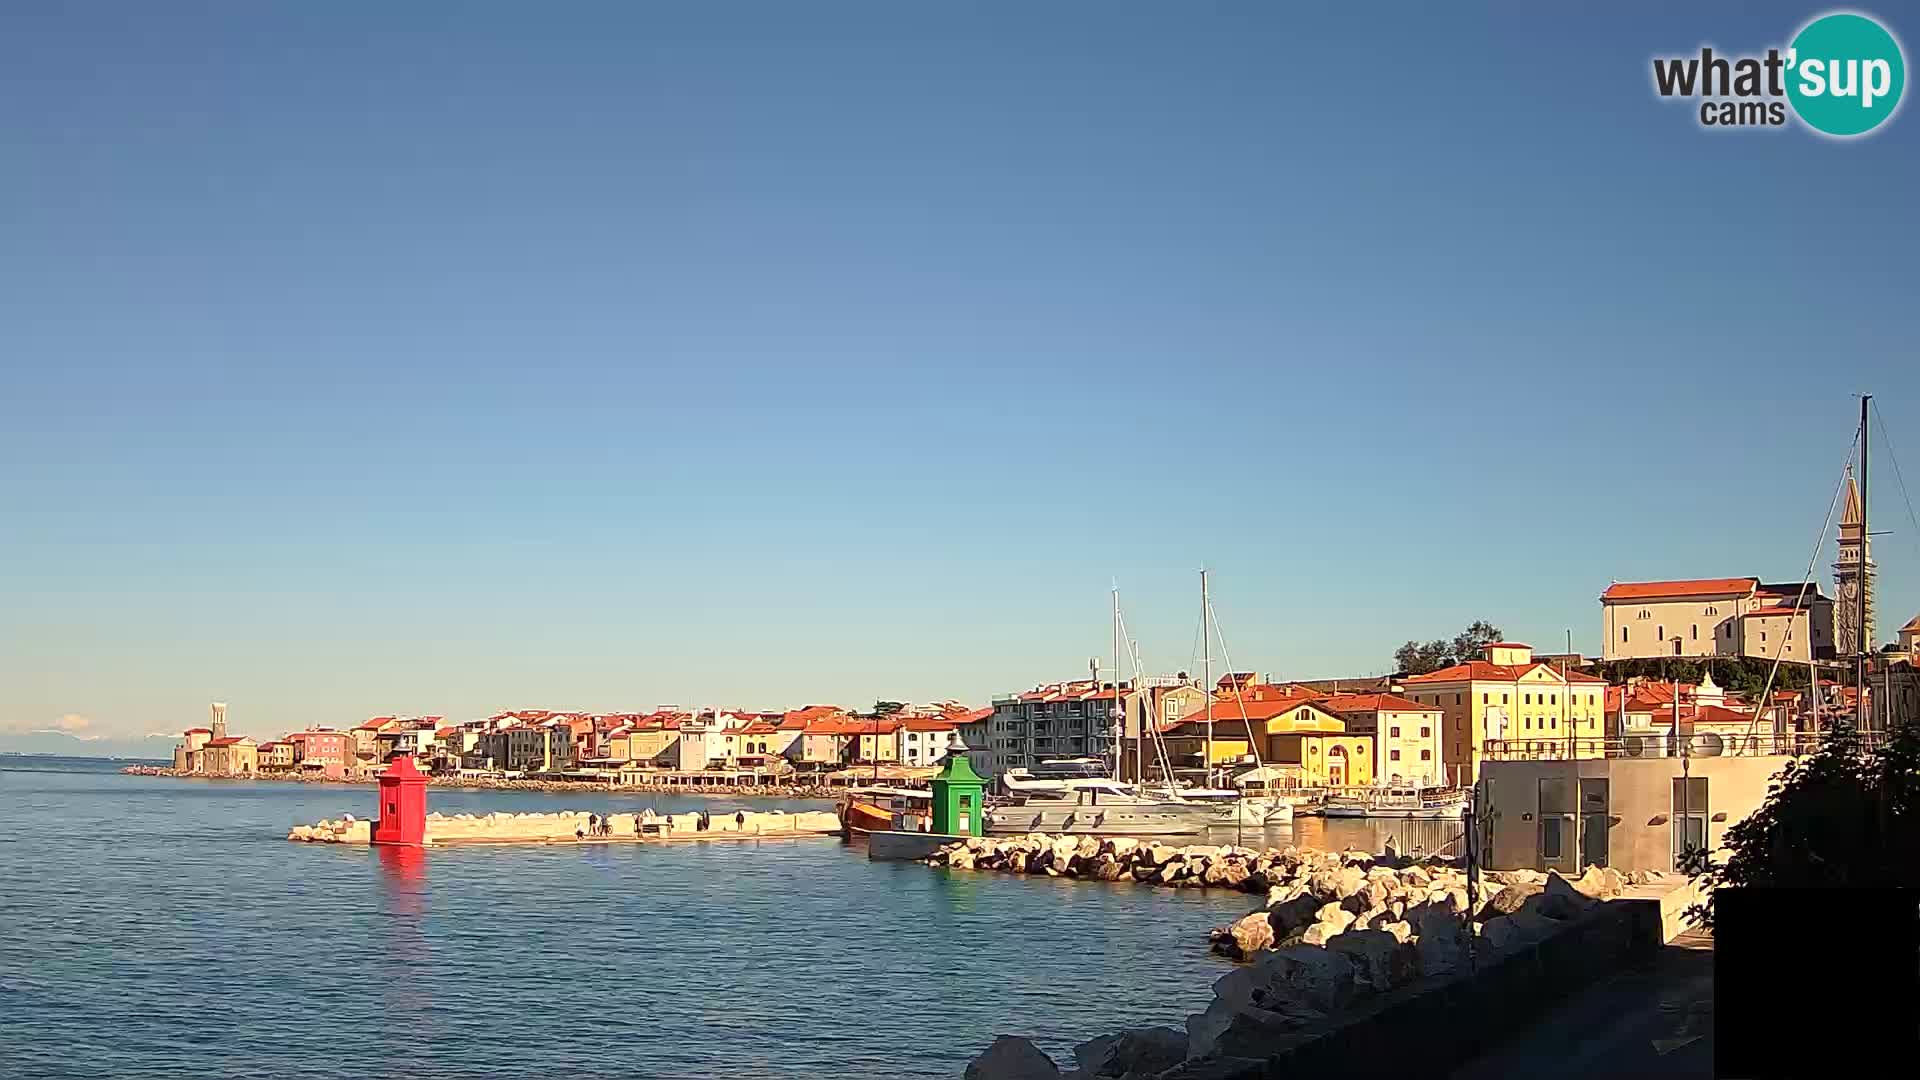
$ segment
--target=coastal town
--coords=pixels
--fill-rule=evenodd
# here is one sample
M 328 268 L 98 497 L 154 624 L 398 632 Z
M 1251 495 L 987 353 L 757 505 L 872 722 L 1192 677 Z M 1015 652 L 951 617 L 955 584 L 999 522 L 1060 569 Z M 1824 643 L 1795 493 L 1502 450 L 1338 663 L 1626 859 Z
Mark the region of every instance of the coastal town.
M 1050 763 L 1074 761 L 1116 778 L 1311 795 L 1385 788 L 1461 790 L 1505 769 L 1504 797 L 1550 792 L 1512 811 L 1543 821 L 1533 850 L 1513 857 L 1543 868 L 1597 854 L 1590 818 L 1617 815 L 1629 785 L 1619 785 L 1609 804 L 1606 773 L 1582 774 L 1579 796 L 1547 762 L 1664 762 L 1687 773 L 1686 805 L 1660 805 L 1677 830 L 1672 852 L 1708 840 L 1708 824 L 1745 816 L 1765 791 L 1766 762 L 1807 751 L 1839 720 L 1884 730 L 1920 706 L 1920 615 L 1871 653 L 1871 673 L 1862 686 L 1851 663 L 1858 641 L 1876 642 L 1872 601 L 1874 570 L 1858 492 L 1848 476 L 1834 575 L 1838 604 L 1810 580 L 1786 583 L 1751 576 L 1608 583 L 1597 596 L 1602 654 L 1540 653 L 1484 624 L 1434 650 L 1409 642 L 1399 655 L 1407 669 L 1389 676 L 1295 679 L 1240 670 L 1206 678 L 1185 671 L 1115 680 L 1100 673 L 995 696 L 989 704 L 878 702 L 870 710 L 815 703 L 778 711 L 665 705 L 634 713 L 517 709 L 474 719 L 388 715 L 337 728 L 299 730 L 262 742 L 229 732 L 225 704 L 212 705 L 210 724 L 185 730 L 165 775 L 368 782 L 404 756 L 439 784 L 543 784 L 697 792 L 826 792 L 860 783 L 924 787 L 957 739 L 981 777 L 1021 776 Z M 1655 842 L 1618 836 L 1614 845 Z

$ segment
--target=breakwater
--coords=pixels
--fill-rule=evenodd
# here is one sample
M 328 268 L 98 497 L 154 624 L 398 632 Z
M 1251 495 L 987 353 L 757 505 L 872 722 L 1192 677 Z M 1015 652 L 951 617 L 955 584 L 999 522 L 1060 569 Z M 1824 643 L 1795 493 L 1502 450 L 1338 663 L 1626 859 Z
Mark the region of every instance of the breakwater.
M 1212 949 L 1244 963 L 1214 983 L 1214 1001 L 1179 1027 L 1135 1028 L 1088 1040 L 1072 1052 L 1081 1075 L 1102 1077 L 1261 1076 L 1269 1057 L 1381 996 L 1419 981 L 1464 977 L 1479 964 L 1552 936 L 1634 885 L 1658 881 L 1662 876 L 1592 868 L 1576 879 L 1530 871 L 1491 872 L 1471 884 L 1460 861 L 1450 858 L 1205 845 L 1174 846 L 1128 838 L 1035 835 L 972 839 L 945 846 L 926 862 L 952 870 L 1072 877 L 1173 888 L 1220 888 L 1260 895 L 1262 906 L 1230 924 L 1212 928 L 1206 935 Z M 1016 1077 L 1027 1080 L 1060 1075 L 1058 1065 L 1024 1038 L 1003 1035 L 967 1067 L 968 1080 Z
M 647 843 L 692 840 L 782 838 L 834 835 L 842 829 L 836 814 L 822 811 L 784 812 L 737 811 L 723 814 L 686 813 L 661 815 L 646 810 L 636 813 L 599 814 L 577 810 L 548 813 L 429 814 L 426 818 L 425 842 L 432 845 L 456 843 Z M 348 816 L 292 827 L 286 839 L 299 842 L 370 845 L 372 822 Z

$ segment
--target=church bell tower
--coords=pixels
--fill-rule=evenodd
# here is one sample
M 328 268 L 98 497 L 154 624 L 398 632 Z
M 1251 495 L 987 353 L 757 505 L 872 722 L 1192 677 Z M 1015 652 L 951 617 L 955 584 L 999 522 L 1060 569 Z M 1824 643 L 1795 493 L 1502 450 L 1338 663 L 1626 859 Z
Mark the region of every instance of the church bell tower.
M 1835 648 L 1837 657 L 1853 655 L 1872 647 L 1874 619 L 1873 586 L 1875 570 L 1870 551 L 1870 540 L 1865 531 L 1863 508 L 1850 466 L 1845 481 L 1845 505 L 1839 533 L 1839 557 L 1834 567 L 1837 595 L 1835 603 Z M 1865 620 L 1864 635 L 1860 624 L 1860 596 L 1865 595 Z

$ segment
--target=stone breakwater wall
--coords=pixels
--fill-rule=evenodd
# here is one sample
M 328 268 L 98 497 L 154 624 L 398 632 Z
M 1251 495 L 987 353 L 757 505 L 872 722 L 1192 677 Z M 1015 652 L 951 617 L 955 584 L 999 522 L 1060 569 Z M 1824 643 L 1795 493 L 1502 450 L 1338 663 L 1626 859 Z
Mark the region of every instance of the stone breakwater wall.
M 569 793 L 648 792 L 714 798 L 769 797 L 824 800 L 837 798 L 841 789 L 815 784 L 776 784 L 725 786 L 698 786 L 683 784 L 649 783 L 622 785 L 600 781 L 446 777 L 434 776 L 427 781 L 433 787 L 468 790 L 503 790 Z M 236 777 L 216 777 L 159 766 L 130 766 L 121 770 L 122 774 L 178 778 L 237 780 L 288 783 L 374 785 L 378 776 L 335 778 L 276 772 Z
M 745 811 L 709 815 L 703 830 L 699 813 L 660 815 L 651 812 L 611 814 L 611 835 L 596 835 L 588 820 L 598 812 L 566 811 L 550 813 L 429 814 L 426 820 L 426 842 L 430 844 L 462 843 L 645 842 L 703 839 L 746 839 L 828 835 L 841 831 L 841 823 L 835 813 L 816 811 L 793 813 Z M 319 843 L 370 844 L 371 822 L 344 818 L 293 827 L 286 837 L 291 841 Z M 636 821 L 658 827 L 651 831 L 636 831 Z
M 1176 847 L 1134 840 L 1034 834 L 1011 838 L 977 838 L 945 847 L 927 862 L 955 869 L 1129 881 L 1168 887 L 1225 888 L 1263 896 L 1261 908 L 1208 934 L 1212 949 L 1245 962 L 1215 982 L 1213 1002 L 1179 1027 L 1138 1028 L 1092 1039 L 1074 1049 L 1077 1069 L 1067 1074 L 1026 1039 L 1004 1035 L 967 1067 L 968 1080 L 1031 1080 L 1059 1076 L 1150 1078 L 1263 1076 L 1267 1060 L 1292 1039 L 1419 979 L 1462 977 L 1470 968 L 1551 936 L 1627 888 L 1655 877 L 1591 868 L 1577 880 L 1530 871 L 1490 872 L 1471 890 L 1464 869 L 1451 859 L 1202 845 Z

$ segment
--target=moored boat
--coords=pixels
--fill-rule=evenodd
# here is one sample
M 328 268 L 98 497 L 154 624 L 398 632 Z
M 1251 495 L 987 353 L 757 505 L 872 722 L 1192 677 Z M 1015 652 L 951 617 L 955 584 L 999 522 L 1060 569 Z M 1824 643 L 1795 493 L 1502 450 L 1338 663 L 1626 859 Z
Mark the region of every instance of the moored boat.
M 1329 797 L 1320 813 L 1329 818 L 1440 819 L 1459 818 L 1466 805 L 1467 793 L 1457 789 L 1384 788 L 1367 794 Z
M 931 793 L 923 790 L 880 786 L 849 788 L 838 810 L 841 820 L 848 835 L 897 830 L 925 831 L 931 812 Z

